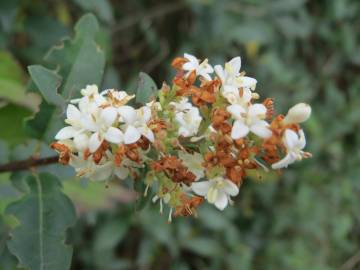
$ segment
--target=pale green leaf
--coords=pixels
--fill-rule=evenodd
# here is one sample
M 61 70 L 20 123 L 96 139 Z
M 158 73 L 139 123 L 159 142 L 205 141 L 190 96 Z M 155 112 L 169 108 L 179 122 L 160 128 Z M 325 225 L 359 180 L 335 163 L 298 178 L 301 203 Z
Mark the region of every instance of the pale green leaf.
M 156 94 L 158 89 L 155 83 L 151 77 L 147 74 L 143 72 L 140 72 L 139 74 L 137 90 L 136 91 L 136 102 L 143 104 L 144 104 L 152 100 L 156 97 Z
M 95 16 L 91 14 L 87 14 L 82 17 L 75 26 L 75 38 L 71 40 L 65 40 L 62 45 L 52 48 L 46 58 L 49 63 L 57 68 L 58 74 L 63 78 L 61 87 L 59 87 L 58 92 L 64 100 L 68 101 L 71 99 L 80 95 L 80 90 L 90 84 L 95 84 L 99 85 L 101 83 L 105 64 L 105 57 L 104 52 L 100 49 L 95 40 L 95 36 L 99 30 L 99 26 Z M 40 111 L 36 114 L 34 118 L 30 119 L 27 124 L 27 129 L 32 137 L 50 142 L 52 141 L 56 133 L 63 126 L 63 117 L 64 109 L 61 107 L 56 107 L 44 101 L 40 107 Z M 43 86 L 56 85 L 54 77 L 49 82 L 45 82 L 42 77 L 41 84 Z M 53 96 L 49 97 L 49 93 L 46 92 L 48 101 L 54 101 Z M 56 93 L 56 88 L 52 91 Z
M 28 67 L 28 70 L 30 74 L 32 79 L 46 101 L 50 104 L 61 106 L 64 104 L 64 100 L 57 92 L 61 84 L 62 78 L 57 73 L 42 66 L 38 65 L 33 65 Z

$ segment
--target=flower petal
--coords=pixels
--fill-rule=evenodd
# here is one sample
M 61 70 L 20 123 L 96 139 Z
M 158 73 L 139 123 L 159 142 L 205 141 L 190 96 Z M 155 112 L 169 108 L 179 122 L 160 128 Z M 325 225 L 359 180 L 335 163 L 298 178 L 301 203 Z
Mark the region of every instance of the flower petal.
M 148 106 L 144 106 L 140 108 L 137 111 L 138 118 L 139 116 L 143 122 L 146 123 L 151 119 L 151 110 Z
M 267 110 L 265 106 L 262 104 L 254 104 L 249 107 L 248 113 L 250 117 L 256 117 L 264 115 L 266 115 Z
M 93 173 L 90 175 L 89 176 L 90 179 L 94 181 L 102 181 L 106 180 L 110 178 L 113 172 L 113 166 L 114 166 L 112 162 L 108 162 L 102 165 L 96 165 L 91 169 L 93 169 Z
M 295 162 L 295 159 L 291 156 L 293 155 L 287 154 L 284 158 L 277 162 L 271 165 L 272 169 L 279 169 L 289 167 L 287 166 Z
M 214 66 L 214 69 L 216 74 L 222 82 L 223 84 L 225 81 L 225 73 L 223 67 L 221 65 L 218 65 Z
M 290 129 L 286 129 L 285 131 L 284 138 L 284 142 L 287 148 L 289 149 L 293 149 L 297 144 L 299 140 L 299 138 L 296 132 Z
M 202 72 L 199 72 L 200 77 L 201 76 L 208 81 L 211 81 L 212 77 L 211 79 L 211 76 L 204 71 L 200 71 Z
M 196 182 L 192 183 L 191 187 L 195 194 L 202 196 L 206 196 L 211 186 L 211 182 L 209 181 L 204 181 L 200 182 Z
M 124 138 L 123 132 L 119 129 L 114 127 L 110 127 L 106 132 L 104 136 L 105 139 L 109 142 L 117 144 L 121 143 L 123 140 L 123 136 Z
M 249 128 L 243 122 L 239 121 L 235 121 L 233 126 L 232 129 L 231 133 L 231 137 L 236 140 L 237 139 L 241 138 L 245 136 L 249 133 Z
M 66 113 L 67 119 L 69 119 L 71 121 L 77 121 L 81 118 L 81 114 L 78 108 L 72 104 L 70 104 L 67 107 L 67 109 Z
M 107 126 L 111 126 L 114 123 L 118 113 L 116 109 L 113 107 L 107 107 L 101 111 L 101 119 L 105 122 Z
M 228 198 L 226 194 L 224 193 L 226 192 L 219 192 L 217 196 L 217 198 L 214 204 L 215 204 L 216 207 L 220 210 L 224 210 L 228 204 Z
M 306 140 L 304 131 L 301 129 L 299 132 L 299 140 L 298 145 L 300 149 L 303 149 L 306 145 Z
M 129 174 L 129 169 L 126 168 L 122 166 L 120 167 L 115 167 L 114 172 L 114 173 L 119 179 L 123 179 L 122 180 L 127 178 Z
M 240 56 L 236 56 L 238 57 L 235 57 L 228 62 L 231 66 L 233 70 L 233 73 L 236 75 L 238 75 L 240 71 L 241 65 L 241 60 Z
M 238 195 L 239 191 L 239 189 L 237 185 L 231 181 L 226 179 L 224 181 L 224 191 L 231 196 L 235 196 Z
M 185 70 L 187 71 L 191 71 L 195 69 L 196 69 L 196 65 L 195 67 L 193 62 L 187 62 L 185 63 L 184 63 L 182 67 L 184 71 Z
M 241 86 L 245 88 L 249 88 L 253 90 L 256 88 L 257 80 L 253 78 L 245 76 L 242 76 L 241 78 L 240 76 Z
M 199 61 L 196 57 L 190 54 L 186 53 L 184 53 L 184 58 L 185 58 L 191 62 L 198 63 Z
M 124 121 L 129 124 L 130 124 L 136 121 L 137 116 L 136 111 L 133 107 L 129 106 L 122 106 L 118 108 L 118 111 L 123 120 Z
M 95 132 L 97 133 L 92 134 L 89 140 L 89 149 L 91 153 L 94 153 L 100 146 L 103 140 L 102 139 L 101 137 L 100 139 L 99 133 Z
M 70 126 L 68 126 L 63 128 L 56 134 L 55 139 L 58 140 L 63 140 L 68 139 L 74 137 L 77 131 L 74 127 Z
M 238 119 L 242 118 L 242 113 L 245 113 L 245 110 L 241 105 L 237 104 L 234 104 L 227 106 L 227 111 L 231 113 L 234 118 Z
M 258 121 L 253 125 L 250 127 L 251 132 L 252 132 L 258 136 L 262 138 L 268 138 L 272 135 L 272 131 L 268 128 L 269 124 L 265 121 L 263 120 L 259 120 L 261 121 Z
M 138 128 L 139 132 L 144 136 L 151 142 L 154 142 L 154 134 L 151 129 L 146 126 Z
M 126 131 L 124 135 L 124 143 L 126 144 L 130 144 L 134 143 L 140 139 L 141 135 L 140 132 L 134 127 L 135 126 L 129 125 L 126 130 Z
M 89 139 L 87 135 L 83 133 L 81 133 L 74 136 L 74 142 L 75 146 L 79 151 L 83 151 L 88 147 Z

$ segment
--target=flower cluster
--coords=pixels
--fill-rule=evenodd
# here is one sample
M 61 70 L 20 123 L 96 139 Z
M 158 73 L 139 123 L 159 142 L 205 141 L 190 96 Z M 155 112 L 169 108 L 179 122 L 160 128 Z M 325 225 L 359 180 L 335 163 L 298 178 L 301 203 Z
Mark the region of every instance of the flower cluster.
M 149 189 L 154 194 L 152 202 L 159 202 L 162 213 L 165 204 L 169 209 L 169 220 L 174 216 L 196 214 L 196 209 L 204 200 L 222 210 L 232 203 L 232 198 L 239 193 L 239 188 L 250 170 L 264 170 L 285 168 L 293 162 L 312 156 L 303 150 L 306 143 L 304 133 L 299 124 L 307 120 L 311 112 L 310 106 L 304 103 L 300 103 L 291 108 L 286 115 L 275 115 L 274 110 L 273 99 L 269 98 L 259 103 L 259 94 L 255 92 L 257 81 L 241 71 L 241 57 L 236 57 L 223 65 L 210 66 L 207 59 L 201 62 L 192 55 L 184 54 L 184 57 L 175 58 L 172 63 L 176 73 L 171 86 L 164 83 L 155 99 L 144 105 L 138 107 L 133 99 L 134 95 L 112 89 L 99 92 L 97 85 L 89 85 L 81 91 L 82 97 L 71 101 L 67 108 L 65 121 L 68 126 L 61 129 L 55 137 L 57 141 L 51 146 L 60 153 L 59 159 L 61 163 L 73 166 L 78 175 L 93 180 L 125 179 L 129 178 L 135 181 L 144 181 L 145 186 L 144 195 L 148 195 Z

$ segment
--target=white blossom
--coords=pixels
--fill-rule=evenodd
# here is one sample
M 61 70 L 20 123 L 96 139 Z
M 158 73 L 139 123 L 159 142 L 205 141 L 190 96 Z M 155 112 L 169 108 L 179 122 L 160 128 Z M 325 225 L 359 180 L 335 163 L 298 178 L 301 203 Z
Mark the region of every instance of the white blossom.
M 130 172 L 128 168 L 130 167 L 134 168 L 141 166 L 130 160 L 126 158 L 123 160 L 120 166 L 116 166 L 114 162 L 114 156 L 110 151 L 106 151 L 106 155 L 102 159 L 99 164 L 95 164 L 90 155 L 86 160 L 82 158 L 82 153 L 80 152 L 78 156 L 76 155 L 72 155 L 70 161 L 70 165 L 73 166 L 78 176 L 81 177 L 87 178 L 91 180 L 100 181 L 107 180 L 116 175 L 120 179 L 126 179 L 129 175 Z
M 232 59 L 226 63 L 224 68 L 220 65 L 216 65 L 214 68 L 217 75 L 222 83 L 223 90 L 226 91 L 238 90 L 240 88 L 255 90 L 256 86 L 257 80 L 250 77 L 244 76 L 240 73 L 241 63 L 241 59 L 239 56 Z
M 122 131 L 118 128 L 113 126 L 118 117 L 118 113 L 116 109 L 112 107 L 107 107 L 103 109 L 101 107 L 95 115 L 95 113 L 85 116 L 85 121 L 84 119 L 85 126 L 87 130 L 93 132 L 89 140 L 89 149 L 91 153 L 95 152 L 99 147 L 102 143 L 105 140 L 111 143 L 119 144 L 119 143 L 123 142 L 123 138 L 124 136 Z
M 207 80 L 211 80 L 211 76 L 209 74 L 213 73 L 213 69 L 211 65 L 209 63 L 208 65 L 208 60 L 206 59 L 201 63 L 199 63 L 199 61 L 195 56 L 185 53 L 183 57 L 189 61 L 187 62 L 182 66 L 183 70 L 187 71 L 186 76 L 186 77 L 190 75 L 191 72 L 195 71 L 197 76 L 198 75 L 203 77 Z
M 135 95 L 128 95 L 128 93 L 124 91 L 117 91 L 113 89 L 109 89 L 102 91 L 100 95 L 104 96 L 105 95 L 109 96 L 108 97 L 108 101 L 112 107 L 119 107 L 124 105 L 128 103 L 131 99 L 135 98 Z
M 129 106 L 122 106 L 117 109 L 120 115 L 120 120 L 125 123 L 124 128 L 125 128 L 124 141 L 125 144 L 130 144 L 134 143 L 140 139 L 141 135 L 145 136 L 150 142 L 154 142 L 154 134 L 150 128 L 149 128 L 147 123 L 151 120 L 151 110 L 148 106 L 144 106 L 136 110 Z
M 197 134 L 202 119 L 200 115 L 199 109 L 191 104 L 188 100 L 187 98 L 183 98 L 178 102 L 171 102 L 170 104 L 174 106 L 175 108 L 175 120 L 179 125 L 178 135 L 185 137 L 189 137 Z
M 310 154 L 301 150 L 305 147 L 306 143 L 305 135 L 303 131 L 304 130 L 301 130 L 297 133 L 294 131 L 290 129 L 286 129 L 283 136 L 283 142 L 286 148 L 286 152 L 287 152 L 286 156 L 281 160 L 273 164 L 272 163 L 272 168 L 275 169 L 285 168 L 296 161 L 302 160 L 303 158 L 311 156 L 310 155 Z
M 75 99 L 71 100 L 71 103 L 76 104 L 78 104 L 80 111 L 86 114 L 96 113 L 99 107 L 106 104 L 106 100 L 98 91 L 98 87 L 95 85 L 87 85 L 86 88 L 85 88 L 80 91 L 83 96 L 82 98 Z
M 60 140 L 65 140 L 73 138 L 75 147 L 80 151 L 82 151 L 86 149 L 88 145 L 89 137 L 87 133 L 85 128 L 83 118 L 84 120 L 84 115 L 77 107 L 72 104 L 69 104 L 66 111 L 66 118 L 65 122 L 70 125 L 63 128 L 56 134 L 55 139 Z
M 311 113 L 311 108 L 308 104 L 304 103 L 299 103 L 290 108 L 286 116 L 283 121 L 288 124 L 296 123 L 300 123 L 304 122 L 310 117 Z
M 82 177 L 87 178 L 91 180 L 97 181 L 101 181 L 106 180 L 110 178 L 112 174 L 112 169 L 114 165 L 113 162 L 109 161 L 104 162 L 99 164 L 94 163 L 94 162 L 90 156 L 87 160 L 86 158 L 86 160 L 82 158 L 82 154 L 81 152 L 77 155 L 72 155 L 69 164 L 74 168 L 76 173 L 78 177 Z
M 230 196 L 235 196 L 239 193 L 239 189 L 234 183 L 229 180 L 222 177 L 217 177 L 206 181 L 196 182 L 192 183 L 191 187 L 194 192 L 198 195 L 203 196 L 209 203 L 213 204 L 220 210 L 225 209 L 231 199 Z
M 267 108 L 262 104 L 254 104 L 244 108 L 241 105 L 235 104 L 227 107 L 227 111 L 230 112 L 235 121 L 232 128 L 231 136 L 233 139 L 237 139 L 245 137 L 250 131 L 258 136 L 262 138 L 268 138 L 273 134 L 269 128 L 269 124 L 264 120 L 265 119 Z

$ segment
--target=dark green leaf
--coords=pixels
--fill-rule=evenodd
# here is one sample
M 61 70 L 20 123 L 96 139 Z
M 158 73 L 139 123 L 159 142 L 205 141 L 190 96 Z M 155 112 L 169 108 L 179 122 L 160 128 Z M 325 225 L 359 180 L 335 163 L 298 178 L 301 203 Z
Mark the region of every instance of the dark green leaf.
M 65 239 L 65 231 L 75 223 L 75 212 L 71 202 L 61 191 L 61 186 L 57 178 L 49 174 L 41 174 L 38 176 L 32 176 L 28 177 L 28 183 L 30 187 L 30 193 L 26 194 L 22 199 L 10 205 L 7 209 L 7 213 L 15 216 L 18 220 L 20 224 L 11 232 L 11 238 L 8 242 L 9 251 L 18 258 L 20 265 L 31 270 L 62 270 L 70 268 L 72 253 L 72 248 L 64 243 Z

